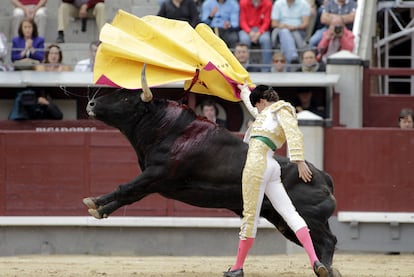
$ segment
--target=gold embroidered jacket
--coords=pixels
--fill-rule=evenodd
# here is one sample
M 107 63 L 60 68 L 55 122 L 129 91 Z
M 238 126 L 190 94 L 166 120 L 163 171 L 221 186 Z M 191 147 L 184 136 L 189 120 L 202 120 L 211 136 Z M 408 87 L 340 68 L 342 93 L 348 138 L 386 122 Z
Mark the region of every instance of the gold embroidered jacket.
M 287 153 L 291 161 L 295 161 L 304 160 L 304 148 L 303 135 L 299 128 L 294 107 L 289 103 L 282 100 L 278 101 L 267 107 L 260 113 L 258 113 L 257 109 L 251 105 L 249 97 L 250 92 L 246 93 L 247 90 L 241 92 L 241 97 L 249 112 L 256 118 L 254 122 L 246 133 L 245 141 L 249 141 L 251 136 L 263 136 L 269 138 L 279 149 L 287 140 Z

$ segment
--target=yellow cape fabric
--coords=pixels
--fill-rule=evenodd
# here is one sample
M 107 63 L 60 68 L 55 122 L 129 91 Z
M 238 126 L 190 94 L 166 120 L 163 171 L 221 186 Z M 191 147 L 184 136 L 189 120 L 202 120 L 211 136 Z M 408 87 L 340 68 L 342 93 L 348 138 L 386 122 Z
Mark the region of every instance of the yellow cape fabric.
M 140 18 L 121 10 L 120 10 L 113 20 L 112 24 L 105 24 L 100 33 L 101 42 L 95 59 L 94 72 L 94 82 L 98 84 L 104 84 L 131 89 L 141 88 L 140 75 L 143 65 L 147 64 L 146 74 L 148 83 L 150 87 L 184 80 L 184 88 L 188 89 L 191 85 L 193 78 L 198 77 L 190 91 L 197 93 L 214 95 L 230 101 L 240 101 L 239 92 L 237 85 L 247 82 L 249 86 L 253 86 L 248 73 L 221 39 L 213 33 L 210 27 L 202 23 L 194 29 L 187 22 L 155 16 L 147 16 Z

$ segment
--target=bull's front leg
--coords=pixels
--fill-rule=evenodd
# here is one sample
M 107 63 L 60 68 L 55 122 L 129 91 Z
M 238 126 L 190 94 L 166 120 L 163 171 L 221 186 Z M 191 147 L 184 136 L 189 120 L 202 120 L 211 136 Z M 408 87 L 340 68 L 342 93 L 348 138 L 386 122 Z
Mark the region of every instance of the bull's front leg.
M 138 201 L 150 194 L 156 192 L 154 184 L 158 183 L 164 176 L 162 168 L 158 167 L 149 167 L 140 175 L 133 180 L 125 184 L 119 185 L 117 189 L 110 193 L 96 197 L 88 197 L 83 199 L 83 203 L 88 207 L 88 213 L 98 219 L 107 218 L 112 213 L 121 207 Z

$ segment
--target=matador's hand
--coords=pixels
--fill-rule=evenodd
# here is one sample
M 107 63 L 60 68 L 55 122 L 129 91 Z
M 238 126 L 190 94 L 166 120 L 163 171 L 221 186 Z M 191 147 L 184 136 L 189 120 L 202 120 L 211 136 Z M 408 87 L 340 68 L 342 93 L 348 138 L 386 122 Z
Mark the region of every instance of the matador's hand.
M 247 82 L 246 80 L 243 85 L 241 84 L 237 84 L 237 86 L 240 90 L 242 94 L 247 94 L 245 95 L 249 96 L 251 92 Z M 253 84 L 253 88 L 255 87 Z
M 299 177 L 300 178 L 305 182 L 310 182 L 312 178 L 312 173 L 305 161 L 296 161 L 294 162 L 298 165 Z

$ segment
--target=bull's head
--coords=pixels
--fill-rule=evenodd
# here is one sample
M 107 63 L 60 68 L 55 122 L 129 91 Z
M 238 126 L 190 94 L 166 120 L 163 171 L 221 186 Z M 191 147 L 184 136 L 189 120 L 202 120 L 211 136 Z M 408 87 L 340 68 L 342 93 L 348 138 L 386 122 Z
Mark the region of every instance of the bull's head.
M 147 110 L 146 103 L 151 101 L 153 97 L 146 80 L 146 66 L 144 65 L 141 75 L 142 88 L 142 92 L 138 98 L 137 95 L 134 91 L 124 89 L 120 89 L 115 91 L 90 100 L 86 108 L 88 115 L 104 122 L 107 124 L 120 129 L 122 125 L 133 120 L 135 122 L 141 118 Z

